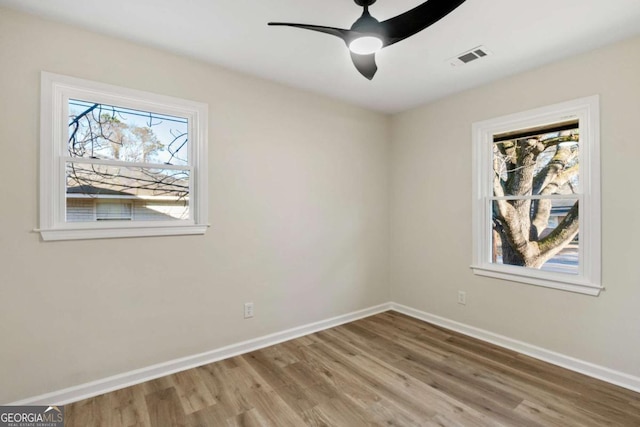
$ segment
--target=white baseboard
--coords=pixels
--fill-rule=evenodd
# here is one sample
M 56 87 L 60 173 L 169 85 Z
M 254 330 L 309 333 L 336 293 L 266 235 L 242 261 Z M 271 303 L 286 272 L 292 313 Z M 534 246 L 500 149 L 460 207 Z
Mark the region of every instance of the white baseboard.
M 500 335 L 396 303 L 391 302 L 328 319 L 227 346 L 206 352 L 158 364 L 87 383 L 29 398 L 7 404 L 12 406 L 31 405 L 63 405 L 155 379 L 178 372 L 190 369 L 263 348 L 386 311 L 392 310 L 514 351 L 635 391 L 640 393 L 640 378 L 545 349 Z
M 10 403 L 8 405 L 16 406 L 27 405 L 63 405 L 92 397 L 175 373 L 211 363 L 280 343 L 286 341 L 386 311 L 391 308 L 391 302 L 324 320 L 227 346 L 203 353 L 185 357 L 120 374 L 103 379 L 79 385 Z
M 438 316 L 403 305 L 391 302 L 391 309 L 414 318 L 461 333 L 532 357 L 579 373 L 617 385 L 636 392 L 640 392 L 640 377 L 634 376 L 558 353 L 481 329 Z

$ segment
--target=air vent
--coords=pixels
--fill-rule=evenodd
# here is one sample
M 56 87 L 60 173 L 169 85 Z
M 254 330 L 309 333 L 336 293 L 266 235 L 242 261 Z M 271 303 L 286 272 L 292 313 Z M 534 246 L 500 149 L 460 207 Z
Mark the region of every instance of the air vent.
M 482 58 L 487 56 L 492 53 L 483 46 L 478 46 L 468 51 L 464 52 L 449 60 L 452 66 L 457 66 L 464 65 Z

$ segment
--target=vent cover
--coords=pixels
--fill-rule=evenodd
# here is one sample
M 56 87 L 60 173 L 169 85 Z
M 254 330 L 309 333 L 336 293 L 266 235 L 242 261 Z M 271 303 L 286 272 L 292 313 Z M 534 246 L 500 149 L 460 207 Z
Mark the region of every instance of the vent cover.
M 483 46 L 478 46 L 474 48 L 460 54 L 455 57 L 451 58 L 449 61 L 452 66 L 458 66 L 467 64 L 471 62 L 485 57 L 492 53 Z

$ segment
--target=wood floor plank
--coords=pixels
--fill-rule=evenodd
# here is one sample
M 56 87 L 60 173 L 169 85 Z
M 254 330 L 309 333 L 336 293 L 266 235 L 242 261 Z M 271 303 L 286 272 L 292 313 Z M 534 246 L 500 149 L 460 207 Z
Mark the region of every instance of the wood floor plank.
M 236 415 L 230 417 L 229 414 L 223 406 L 215 403 L 215 405 L 209 406 L 186 416 L 186 424 L 190 427 L 222 426 L 227 424 L 228 420 L 236 417 Z
M 356 379 L 376 393 L 392 401 L 400 402 L 419 419 L 429 419 L 440 413 L 469 414 L 470 418 L 478 425 L 492 425 L 484 415 L 453 400 L 439 391 L 419 381 L 393 369 L 359 355 L 354 351 L 344 354 L 340 354 L 340 348 L 331 347 L 330 342 L 323 346 L 318 345 L 310 346 L 316 348 L 319 356 L 334 361 L 333 369 L 346 375 L 352 373 L 353 378 Z
M 208 426 L 329 426 L 333 427 L 382 426 L 470 426 L 561 427 L 640 426 L 640 394 L 529 357 L 395 312 L 386 312 L 280 344 L 71 404 L 65 408 L 66 426 L 144 427 L 169 426 L 203 427 Z
M 311 394 L 311 388 L 303 388 L 296 384 L 291 384 L 291 385 L 277 389 L 276 391 L 288 406 L 299 415 L 306 411 L 329 399 L 316 400 Z
M 373 388 L 359 379 L 354 377 L 351 373 L 335 369 L 334 361 L 327 360 L 314 354 L 313 346 L 309 346 L 306 350 L 308 354 L 307 357 L 307 364 L 313 369 L 317 371 L 318 375 L 323 375 L 324 381 L 309 389 L 314 390 L 321 391 L 325 397 L 332 399 L 339 398 L 348 399 L 353 402 L 362 407 L 366 407 L 381 400 L 380 394 Z
M 92 409 L 93 401 L 90 399 L 86 399 L 65 407 L 65 427 L 71 427 L 91 425 L 89 422 L 92 418 Z
M 483 367 L 490 371 L 500 374 L 510 383 L 514 381 L 526 387 L 531 386 L 539 390 L 549 390 L 556 396 L 571 398 L 579 397 L 580 393 L 577 389 L 568 388 L 560 382 L 550 382 L 534 374 L 529 369 L 519 370 L 515 361 L 518 353 L 486 343 L 483 351 L 476 347 L 481 341 L 452 332 L 450 336 L 444 340 L 438 341 L 426 335 L 418 336 L 408 332 L 407 337 L 398 339 L 406 346 L 416 345 L 420 349 L 425 345 L 438 348 L 446 354 L 447 363 L 462 365 L 474 364 L 477 370 Z M 415 319 L 401 319 L 400 322 L 415 323 Z M 385 332 L 381 328 L 379 333 L 384 334 Z
M 234 368 L 226 369 L 221 365 L 215 363 L 196 368 L 212 396 L 216 401 L 216 411 L 222 411 L 227 418 L 235 417 L 253 408 L 247 400 L 246 395 L 248 391 L 265 388 L 267 390 L 271 389 L 265 382 L 246 366 L 244 360 L 237 358 Z
M 190 414 L 201 410 L 217 403 L 200 376 L 198 370 L 193 369 L 173 374 L 171 378 L 183 408 L 184 414 Z
M 394 394 L 386 389 L 384 384 L 378 381 L 372 380 L 370 376 L 366 377 L 361 377 L 357 372 L 352 370 L 337 358 L 333 357 L 327 357 L 322 344 L 316 344 L 307 348 L 309 360 L 309 364 L 314 368 L 324 373 L 327 382 L 332 387 L 340 394 L 363 407 L 369 406 L 378 402 L 387 395 Z M 423 413 L 423 407 L 419 406 L 415 408 L 419 411 L 421 416 L 432 416 L 431 412 Z
M 268 420 L 270 425 L 281 427 L 299 427 L 305 423 L 285 402 L 277 392 L 273 391 L 255 390 L 248 393 L 247 399 L 264 419 Z
M 287 382 L 283 379 L 282 370 L 264 351 L 258 350 L 241 356 L 261 378 L 274 388 L 287 386 Z
M 174 385 L 171 379 L 171 376 L 161 377 L 156 379 L 145 382 L 138 386 L 142 387 L 145 394 L 150 394 L 159 391 L 165 390 L 174 387 Z
M 310 426 L 350 426 L 355 427 L 382 426 L 370 419 L 371 417 L 351 402 L 338 399 L 331 399 L 305 412 L 304 417 L 305 423 Z
M 284 400 L 301 415 L 307 419 L 312 413 L 319 414 L 312 409 L 326 406 L 335 407 L 335 401 L 342 400 L 350 407 L 350 411 L 358 413 L 360 420 L 368 424 L 389 426 L 400 425 L 420 425 L 407 411 L 393 402 L 364 387 L 358 387 L 357 381 L 343 377 L 342 384 L 349 384 L 349 387 L 335 387 L 327 381 L 316 381 L 311 388 L 303 388 L 306 381 L 299 381 L 296 387 L 298 400 L 292 402 L 289 398 Z M 290 392 L 283 393 L 283 389 L 277 389 L 278 393 L 288 396 Z
M 226 425 L 229 427 L 267 427 L 271 426 L 267 419 L 262 416 L 256 409 L 252 409 L 235 416 L 226 420 Z
M 299 361 L 294 352 L 289 350 L 286 346 L 272 346 L 274 347 L 269 347 L 262 350 L 261 351 L 264 355 L 266 357 L 273 361 L 276 365 L 282 368 Z
M 151 425 L 155 427 L 186 427 L 186 421 L 181 402 L 175 388 L 170 388 L 158 391 L 146 395 L 146 401 Z
M 430 425 L 429 424 L 428 420 L 423 420 L 413 415 L 401 405 L 387 399 L 382 399 L 382 400 L 371 405 L 365 408 L 365 412 L 380 425 L 387 426 L 396 426 L 419 427 Z
M 111 395 L 112 407 L 112 427 L 150 427 L 151 423 L 149 417 L 149 413 L 146 404 L 145 394 L 143 388 L 139 386 L 136 386 L 114 391 Z
M 528 401 L 524 401 L 516 408 L 516 412 L 525 416 L 533 421 L 537 421 L 543 425 L 565 425 L 578 424 L 585 427 L 596 427 L 605 425 L 602 420 L 595 420 L 575 411 L 568 412 L 565 410 L 561 411 L 556 409 L 550 405 L 547 406 Z
M 88 426 L 105 427 L 109 427 L 114 424 L 112 420 L 113 415 L 111 401 L 113 394 L 104 394 L 106 395 L 97 396 L 80 402 L 68 410 L 65 407 L 65 425 L 73 427 L 83 427 Z
M 379 319 L 365 318 L 355 323 L 366 328 L 370 328 L 375 331 L 377 335 L 382 336 L 399 345 L 419 351 L 426 357 L 443 360 L 451 356 L 454 349 L 441 345 L 447 341 L 437 336 L 431 336 L 427 330 L 408 331 L 405 327 L 397 328 L 394 325 L 383 322 Z
M 452 366 L 451 358 L 442 359 L 425 357 L 420 350 L 396 344 L 392 341 L 380 336 L 373 335 L 369 341 L 357 340 L 349 340 L 350 344 L 356 346 L 365 352 L 369 349 L 373 349 L 379 359 L 397 368 L 409 373 L 424 382 L 439 390 L 448 389 L 450 394 L 453 390 L 458 390 L 458 395 L 470 395 L 471 400 L 475 400 L 474 394 L 478 394 L 478 400 L 493 399 L 502 405 L 512 409 L 522 402 L 522 398 L 516 394 L 477 379 L 476 375 L 478 371 L 476 366 L 459 364 Z M 350 329 L 346 331 L 327 331 L 327 333 L 347 337 L 352 333 Z M 385 351 L 377 350 L 382 347 Z M 354 333 L 359 333 L 356 328 Z

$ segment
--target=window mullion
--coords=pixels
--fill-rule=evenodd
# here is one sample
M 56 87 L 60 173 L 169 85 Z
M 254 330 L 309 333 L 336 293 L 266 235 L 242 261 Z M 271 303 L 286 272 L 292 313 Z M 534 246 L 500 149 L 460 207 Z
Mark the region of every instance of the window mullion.
M 491 196 L 488 197 L 489 200 L 503 200 L 507 201 L 512 200 L 531 200 L 552 199 L 550 200 L 559 199 L 579 199 L 582 195 L 578 193 L 572 193 L 564 195 L 563 194 L 543 195 L 539 195 L 517 196 L 505 196 L 501 197 Z
M 192 169 L 192 165 L 179 165 L 163 164 L 151 163 L 131 162 L 114 160 L 78 157 L 65 156 L 63 158 L 66 163 L 79 163 L 112 166 L 128 167 L 135 168 L 153 169 L 174 170 L 185 170 L 187 171 Z

